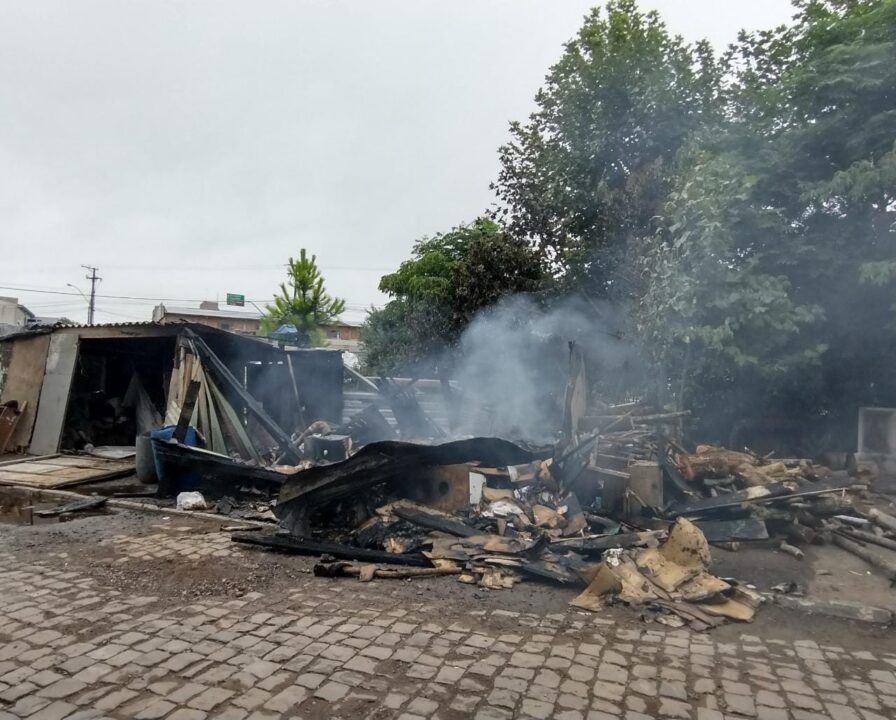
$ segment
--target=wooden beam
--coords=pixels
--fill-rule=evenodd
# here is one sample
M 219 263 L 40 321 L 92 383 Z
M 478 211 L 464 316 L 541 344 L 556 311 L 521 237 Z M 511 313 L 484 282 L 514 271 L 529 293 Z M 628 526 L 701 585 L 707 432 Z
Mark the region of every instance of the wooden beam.
M 344 363 L 343 364 L 344 370 L 352 377 L 368 387 L 373 391 L 379 394 L 381 392 L 379 387 L 369 379 Z
M 230 386 L 233 391 L 238 394 L 247 407 L 258 419 L 262 425 L 278 443 L 281 452 L 288 451 L 293 454 L 296 460 L 300 460 L 302 455 L 291 439 L 290 435 L 286 433 L 234 376 L 229 369 L 197 334 L 188 328 L 184 331 L 186 336 L 192 343 L 202 361 L 215 376 Z
M 896 566 L 888 560 L 872 552 L 853 540 L 848 539 L 839 533 L 832 534 L 832 542 L 839 547 L 862 559 L 869 564 L 882 571 L 887 579 L 892 583 L 896 583 Z
M 180 414 L 172 437 L 180 443 L 184 442 L 187 431 L 202 385 L 201 381 L 195 380 L 191 380 L 187 388 L 180 410 Z
M 870 543 L 892 550 L 896 551 L 896 541 L 867 532 L 850 528 L 848 529 L 845 528 L 840 532 L 844 535 L 859 542 Z

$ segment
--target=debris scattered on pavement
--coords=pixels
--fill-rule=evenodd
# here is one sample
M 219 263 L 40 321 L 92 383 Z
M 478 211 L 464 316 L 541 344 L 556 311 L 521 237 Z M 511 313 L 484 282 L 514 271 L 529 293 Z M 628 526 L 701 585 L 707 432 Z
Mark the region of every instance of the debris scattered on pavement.
M 717 625 L 724 618 L 741 621 L 751 620 L 761 600 L 755 593 L 714 576 L 708 572 L 711 560 L 709 545 L 699 528 L 685 518 L 679 518 L 672 527 L 666 539 L 655 547 L 611 555 L 590 574 L 590 582 L 586 590 L 573 601 L 574 606 L 584 609 L 598 611 L 607 604 L 618 602 L 676 614 L 696 629 L 704 629 Z
M 92 497 L 82 500 L 75 500 L 71 502 L 52 508 L 34 510 L 35 515 L 42 517 L 53 517 L 98 509 L 107 503 L 108 498 L 104 497 Z
M 534 448 L 497 438 L 480 437 L 452 440 L 394 383 L 381 383 L 384 402 L 392 406 L 399 427 L 383 440 L 382 416 L 368 407 L 343 428 L 317 426 L 295 437 L 308 465 L 287 475 L 273 511 L 281 527 L 278 532 L 234 533 L 234 541 L 324 557 L 314 568 L 320 577 L 409 578 L 455 575 L 459 582 L 494 589 L 510 589 L 520 582 L 537 581 L 582 588 L 573 606 L 595 611 L 615 602 L 635 606 L 658 622 L 707 629 L 727 620 L 751 621 L 762 599 L 752 586 L 709 573 L 711 544 L 735 552 L 742 543 L 764 544 L 801 560 L 804 546 L 826 542 L 867 544 L 857 533 L 876 527 L 879 547 L 887 547 L 887 518 L 864 513 L 857 504 L 868 505 L 867 483 L 860 477 L 801 458 L 779 459 L 702 444 L 690 453 L 666 431 L 687 413 L 659 411 L 637 402 L 580 404 L 580 374 L 574 374 L 568 388 L 564 432 L 553 446 Z M 875 566 L 889 572 L 884 561 Z
M 208 509 L 208 505 L 202 494 L 198 492 L 182 492 L 177 495 L 176 502 L 176 508 L 179 510 L 204 510 Z
M 616 602 L 639 608 L 640 615 L 662 623 L 708 629 L 726 620 L 751 621 L 762 598 L 749 585 L 711 574 L 711 548 L 733 553 L 750 546 L 802 560 L 814 545 L 829 544 L 859 557 L 878 573 L 896 582 L 896 519 L 873 493 L 867 463 L 845 463 L 838 470 L 804 457 L 785 457 L 686 441 L 683 423 L 690 413 L 629 398 L 615 404 L 596 396 L 588 382 L 581 349 L 571 346 L 568 381 L 562 398 L 562 427 L 548 428 L 537 446 L 516 437 L 465 436 L 451 419 L 461 415 L 459 407 L 434 420 L 414 389 L 416 380 L 365 377 L 352 367 L 339 365 L 338 376 L 364 388 L 364 405 L 344 417 L 341 387 L 323 404 L 308 401 L 316 386 L 294 366 L 297 355 L 272 346 L 205 333 L 190 325 L 169 334 L 174 353 L 171 371 L 149 396 L 146 383 L 133 371 L 121 404 L 139 431 L 135 447 L 113 445 L 120 433 L 104 433 L 88 415 L 81 433 L 99 444 L 82 443 L 78 457 L 44 455 L 44 468 L 37 458 L 3 465 L 0 480 L 37 476 L 29 482 L 46 483 L 56 474 L 81 483 L 76 466 L 102 463 L 106 480 L 108 468 L 135 467 L 142 487 L 157 486 L 158 502 L 168 507 L 174 497 L 178 510 L 211 510 L 232 519 L 268 523 L 264 529 L 234 531 L 233 541 L 317 557 L 315 576 L 352 577 L 364 581 L 455 576 L 458 582 L 493 589 L 510 589 L 523 582 L 543 582 L 578 590 L 573 606 L 594 611 Z M 273 383 L 251 387 L 250 375 L 270 372 Z M 442 386 L 446 404 L 462 397 L 448 383 Z

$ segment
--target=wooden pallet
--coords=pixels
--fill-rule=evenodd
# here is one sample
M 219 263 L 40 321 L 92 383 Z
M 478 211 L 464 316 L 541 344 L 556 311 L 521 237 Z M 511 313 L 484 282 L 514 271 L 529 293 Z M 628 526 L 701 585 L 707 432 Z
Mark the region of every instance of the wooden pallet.
M 0 485 L 17 485 L 45 489 L 59 488 L 125 476 L 134 472 L 135 466 L 133 462 L 108 460 L 86 456 L 74 456 L 48 455 L 0 463 Z

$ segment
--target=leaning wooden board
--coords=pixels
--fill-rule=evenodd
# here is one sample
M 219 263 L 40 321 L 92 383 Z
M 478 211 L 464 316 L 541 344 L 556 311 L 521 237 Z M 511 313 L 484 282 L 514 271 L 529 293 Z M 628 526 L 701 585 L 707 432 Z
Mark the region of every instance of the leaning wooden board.
M 11 437 L 14 432 L 19 421 L 27 407 L 28 403 L 25 401 L 15 407 L 7 405 L 0 410 L 0 453 L 5 453 Z
M 3 464 L 0 468 L 0 485 L 20 485 L 38 488 L 57 488 L 125 476 L 135 471 L 134 462 L 112 461 L 84 456 L 57 456 L 55 457 L 39 457 Z

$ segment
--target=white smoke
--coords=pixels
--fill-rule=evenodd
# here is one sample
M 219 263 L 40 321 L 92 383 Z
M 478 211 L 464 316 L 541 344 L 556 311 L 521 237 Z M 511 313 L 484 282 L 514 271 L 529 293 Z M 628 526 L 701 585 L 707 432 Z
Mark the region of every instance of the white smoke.
M 632 373 L 640 373 L 640 364 L 632 347 L 621 339 L 618 333 L 624 319 L 619 313 L 575 299 L 565 299 L 544 308 L 529 296 L 519 295 L 506 298 L 495 305 L 480 312 L 466 328 L 459 343 L 454 376 L 462 390 L 461 432 L 541 442 L 552 441 L 561 426 L 564 392 L 569 366 L 569 342 L 573 341 L 582 347 L 590 368 L 628 382 Z

